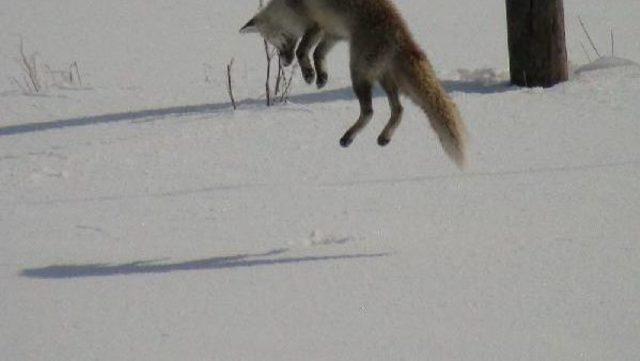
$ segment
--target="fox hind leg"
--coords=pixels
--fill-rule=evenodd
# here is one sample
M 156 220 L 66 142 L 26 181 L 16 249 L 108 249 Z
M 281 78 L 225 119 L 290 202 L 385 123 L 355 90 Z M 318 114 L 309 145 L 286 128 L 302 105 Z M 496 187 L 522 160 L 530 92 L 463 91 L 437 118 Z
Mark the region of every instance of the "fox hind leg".
M 400 102 L 398 85 L 395 80 L 390 74 L 386 74 L 380 81 L 380 84 L 387 95 L 391 111 L 391 115 L 387 124 L 379 136 L 377 141 L 380 146 L 384 146 L 389 143 L 393 134 L 400 123 L 403 111 L 403 108 Z
M 315 77 L 315 72 L 309 58 L 309 54 L 311 50 L 317 43 L 320 39 L 322 35 L 322 31 L 318 25 L 315 25 L 306 31 L 301 40 L 296 51 L 296 56 L 298 60 L 304 80 L 309 84 L 311 84 Z
M 356 123 L 341 137 L 340 144 L 344 147 L 349 146 L 355 137 L 368 123 L 371 119 L 373 114 L 372 101 L 372 90 L 374 82 L 378 81 L 382 79 L 382 75 L 386 74 L 390 59 L 393 54 L 392 49 L 370 41 L 371 34 L 367 32 L 362 34 L 356 34 L 350 42 L 350 70 L 353 89 L 358 99 L 360 106 L 360 114 Z
M 356 135 L 368 124 L 371 119 L 373 114 L 372 101 L 372 82 L 366 79 L 353 74 L 352 72 L 353 89 L 360 103 L 360 114 L 356 122 L 343 136 L 340 140 L 340 145 L 343 147 L 348 147 L 353 141 Z

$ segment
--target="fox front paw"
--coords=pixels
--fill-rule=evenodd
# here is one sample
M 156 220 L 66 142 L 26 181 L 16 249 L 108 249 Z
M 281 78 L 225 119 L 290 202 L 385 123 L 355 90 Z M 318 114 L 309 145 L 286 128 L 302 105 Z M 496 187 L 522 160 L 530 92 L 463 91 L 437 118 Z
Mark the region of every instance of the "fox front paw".
M 318 72 L 316 80 L 316 84 L 318 88 L 318 89 L 323 88 L 326 84 L 328 80 L 328 74 L 325 72 Z
M 294 48 L 292 45 L 291 47 L 287 47 L 278 50 L 279 57 L 281 62 L 283 66 L 287 67 L 291 65 L 293 62 L 295 57 Z
M 301 71 L 304 79 L 306 83 L 311 84 L 312 84 L 315 78 L 315 72 L 313 68 L 309 67 L 307 68 L 301 68 Z
M 291 65 L 294 59 L 293 54 L 280 54 L 280 59 L 283 66 L 287 67 Z

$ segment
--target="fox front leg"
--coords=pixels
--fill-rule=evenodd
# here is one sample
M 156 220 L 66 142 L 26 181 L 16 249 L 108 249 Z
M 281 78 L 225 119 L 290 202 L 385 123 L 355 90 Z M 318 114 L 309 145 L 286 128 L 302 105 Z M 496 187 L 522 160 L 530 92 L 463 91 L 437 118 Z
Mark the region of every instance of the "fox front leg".
M 297 42 L 297 39 L 292 37 L 286 37 L 284 42 L 278 47 L 278 51 L 281 61 L 284 66 L 290 66 L 294 59 L 296 46 Z
M 309 57 L 309 53 L 311 50 L 321 38 L 322 31 L 318 25 L 314 25 L 306 31 L 301 40 L 296 51 L 296 55 L 303 77 L 308 84 L 312 83 L 315 77 L 315 73 Z
M 337 43 L 338 39 L 331 36 L 325 35 L 321 41 L 316 48 L 313 55 L 314 63 L 315 70 L 317 74 L 316 80 L 316 84 L 318 88 L 323 88 L 326 84 L 328 79 L 328 75 L 326 67 L 326 58 L 327 54 L 333 47 Z

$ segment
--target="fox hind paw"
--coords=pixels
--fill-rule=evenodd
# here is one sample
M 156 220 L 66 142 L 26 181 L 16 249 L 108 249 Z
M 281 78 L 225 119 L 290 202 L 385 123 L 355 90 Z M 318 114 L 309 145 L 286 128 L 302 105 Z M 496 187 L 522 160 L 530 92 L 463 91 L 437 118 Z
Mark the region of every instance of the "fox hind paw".
M 353 141 L 353 137 L 348 134 L 345 134 L 340 140 L 340 145 L 344 148 L 349 147 Z
M 377 142 L 379 146 L 383 147 L 389 144 L 390 143 L 390 139 L 382 135 L 378 137 Z

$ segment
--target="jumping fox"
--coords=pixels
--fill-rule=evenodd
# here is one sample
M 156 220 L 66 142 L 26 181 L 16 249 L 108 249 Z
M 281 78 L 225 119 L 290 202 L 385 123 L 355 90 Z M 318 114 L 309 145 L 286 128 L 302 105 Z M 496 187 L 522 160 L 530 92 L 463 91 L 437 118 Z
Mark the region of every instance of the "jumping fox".
M 342 146 L 347 147 L 352 143 L 357 133 L 365 127 L 372 117 L 372 87 L 377 81 L 387 95 L 391 110 L 391 117 L 377 140 L 380 146 L 387 145 L 400 122 L 403 109 L 398 95 L 405 94 L 425 112 L 445 151 L 460 168 L 464 168 L 466 132 L 457 108 L 438 80 L 432 67 L 425 54 L 414 40 L 399 12 L 390 0 L 272 0 L 242 28 L 241 32 L 258 32 L 279 50 L 280 55 L 287 65 L 293 61 L 294 49 L 306 81 L 311 82 L 315 76 L 308 55 L 312 47 L 319 42 L 314 52 L 314 64 L 317 74 L 316 83 L 320 88 L 328 81 L 324 57 L 337 41 L 346 40 L 350 45 L 350 70 L 353 88 L 360 104 L 360 114 L 354 125 L 347 130 L 340 140 Z

